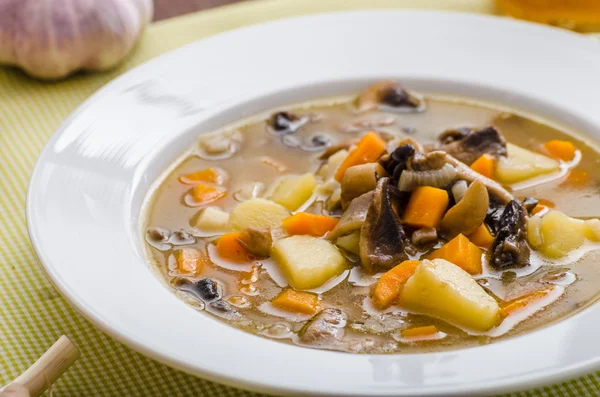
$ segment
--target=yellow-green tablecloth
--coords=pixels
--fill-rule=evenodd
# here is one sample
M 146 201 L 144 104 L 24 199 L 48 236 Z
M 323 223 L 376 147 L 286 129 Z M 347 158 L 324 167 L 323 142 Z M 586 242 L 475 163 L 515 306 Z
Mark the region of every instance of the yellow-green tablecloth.
M 108 73 L 78 75 L 59 83 L 43 83 L 32 80 L 19 71 L 0 67 L 0 385 L 5 384 L 21 373 L 64 332 L 81 348 L 81 358 L 54 386 L 53 395 L 57 397 L 72 396 L 255 396 L 250 393 L 195 378 L 155 362 L 110 339 L 74 311 L 49 283 L 39 265 L 28 238 L 25 219 L 25 198 L 27 186 L 36 158 L 51 135 L 68 115 L 93 92 L 116 76 L 149 59 L 190 42 L 227 30 L 272 19 L 324 11 L 370 8 L 395 8 L 402 7 L 447 9 L 483 13 L 495 13 L 493 0 L 265 0 L 242 3 L 156 23 L 148 28 L 133 54 L 122 66 Z M 524 393 L 517 393 L 512 396 L 600 396 L 600 372 L 564 383 Z

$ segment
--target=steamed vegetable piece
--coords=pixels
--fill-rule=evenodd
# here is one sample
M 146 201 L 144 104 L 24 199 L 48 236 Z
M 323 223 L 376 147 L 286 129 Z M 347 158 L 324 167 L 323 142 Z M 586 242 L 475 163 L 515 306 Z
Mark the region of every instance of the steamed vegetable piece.
M 499 158 L 496 167 L 496 176 L 501 183 L 509 184 L 523 181 L 537 176 L 554 172 L 559 170 L 559 163 L 552 159 L 543 155 L 539 154 L 509 143 L 507 144 L 508 156 Z
M 570 217 L 559 211 L 553 210 L 541 218 L 542 222 L 540 229 L 542 243 L 538 249 L 545 255 L 555 258 L 559 258 L 564 256 L 584 243 L 586 232 L 586 225 L 584 221 Z
M 402 337 L 407 338 L 411 338 L 428 336 L 435 335 L 438 331 L 434 324 L 429 326 L 415 327 L 404 329 L 401 332 Z
M 501 316 L 505 317 L 519 310 L 524 308 L 530 304 L 538 300 L 543 298 L 548 295 L 548 293 L 552 291 L 552 288 L 550 288 L 541 290 L 519 297 L 508 302 L 503 305 L 501 309 Z
M 439 225 L 440 230 L 446 237 L 451 238 L 459 234 L 463 234 L 467 235 L 475 231 L 476 228 L 482 224 L 485 219 L 489 205 L 489 197 L 487 189 L 481 181 L 475 180 L 468 188 L 465 193 L 463 198 L 446 212 Z
M 269 229 L 263 230 L 251 228 L 247 228 L 239 233 L 238 241 L 247 251 L 253 255 L 261 258 L 265 258 L 270 256 L 275 234 L 273 230 Z
M 208 184 L 202 183 L 198 183 L 191 191 L 191 195 L 195 205 L 200 205 L 209 203 L 218 200 L 226 195 L 226 190 L 220 187 L 214 186 Z
M 292 312 L 304 314 L 315 314 L 318 309 L 318 295 L 313 293 L 301 291 L 296 291 L 290 288 L 286 288 L 270 302 L 274 305 L 273 306 Z
M 290 217 L 286 218 L 282 221 L 283 227 L 286 232 L 293 235 L 298 234 L 309 235 L 317 237 L 320 237 L 334 229 L 338 222 L 337 218 L 322 215 L 318 215 L 302 212 L 294 214 Z
M 427 255 L 427 259 L 433 259 L 440 258 L 450 262 L 461 268 L 472 275 L 480 274 L 482 270 L 482 251 L 466 237 L 460 233 L 459 235 L 438 249 Z
M 349 234 L 361 228 L 366 218 L 370 206 L 373 200 L 373 192 L 368 192 L 353 200 L 345 211 L 334 229 L 330 233 L 327 238 L 333 241 L 339 237 Z
M 421 228 L 426 227 L 437 228 L 448 206 L 449 200 L 448 194 L 446 190 L 425 186 L 421 186 L 413 191 L 405 211 L 403 221 L 412 226 Z
M 549 154 L 554 157 L 567 162 L 574 159 L 577 151 L 577 148 L 570 141 L 562 140 L 550 140 L 544 144 L 544 148 L 548 151 Z
M 289 283 L 293 288 L 302 290 L 316 288 L 322 285 L 333 277 L 338 275 L 346 269 L 346 263 L 344 258 L 336 248 L 328 241 L 310 236 L 300 235 L 296 235 L 278 241 L 273 245 L 272 255 L 275 260 L 285 275 Z
M 347 235 L 341 237 L 336 240 L 336 245 L 356 255 L 360 255 L 360 231 L 355 231 Z
M 203 231 L 218 233 L 223 233 L 232 229 L 229 223 L 230 214 L 217 207 L 207 207 L 200 210 L 196 219 L 195 226 L 199 229 Z
M 494 327 L 499 321 L 500 308 L 495 300 L 466 272 L 459 267 L 443 259 L 436 259 L 432 260 L 423 260 L 416 269 L 414 275 L 409 278 L 402 289 L 399 299 L 399 304 L 407 309 L 443 320 L 459 326 L 478 331 L 486 331 Z
M 272 201 L 264 199 L 256 198 L 238 204 L 233 210 L 230 215 L 230 224 L 238 230 L 242 230 L 247 228 L 264 229 L 268 229 L 280 226 L 282 221 L 290 215 L 290 212 L 283 206 Z
M 386 149 L 385 141 L 378 136 L 378 135 L 371 131 L 361 138 L 354 149 L 351 150 L 338 169 L 335 175 L 336 181 L 341 181 L 347 169 L 353 166 L 377 161 L 381 155 L 385 153 Z
M 295 211 L 311 197 L 316 186 L 316 179 L 312 173 L 307 173 L 300 176 L 288 176 L 283 178 L 279 183 L 270 198 L 271 200 L 284 206 L 291 211 Z
M 182 274 L 190 274 L 195 275 L 199 274 L 202 270 L 204 265 L 203 254 L 199 250 L 191 248 L 184 248 L 178 250 L 174 252 L 175 262 L 176 260 L 177 271 Z
M 243 263 L 254 260 L 255 258 L 240 242 L 241 235 L 238 231 L 234 233 L 229 233 L 221 236 L 218 240 L 216 245 L 218 254 L 223 258 L 232 262 Z
M 385 273 L 377 281 L 373 294 L 373 301 L 376 306 L 381 309 L 384 309 L 393 304 L 400 294 L 402 288 L 405 283 L 414 273 L 416 268 L 420 262 L 417 260 L 406 260 Z
M 483 222 L 477 229 L 468 236 L 469 240 L 474 244 L 479 247 L 489 250 L 494 242 L 494 238 L 487 227 Z
M 223 170 L 215 168 L 207 168 L 190 174 L 182 175 L 179 179 L 182 183 L 194 185 L 201 182 L 220 185 L 224 183 L 225 179 L 225 173 Z
M 386 175 L 385 171 L 381 165 L 377 163 L 368 163 L 365 164 L 349 167 L 344 174 L 341 183 L 341 197 L 343 204 L 350 203 L 355 198 L 363 194 L 375 189 L 378 179 Z
M 495 171 L 495 165 L 496 159 L 491 155 L 486 153 L 480 156 L 476 161 L 471 164 L 471 169 L 488 178 L 493 178 Z

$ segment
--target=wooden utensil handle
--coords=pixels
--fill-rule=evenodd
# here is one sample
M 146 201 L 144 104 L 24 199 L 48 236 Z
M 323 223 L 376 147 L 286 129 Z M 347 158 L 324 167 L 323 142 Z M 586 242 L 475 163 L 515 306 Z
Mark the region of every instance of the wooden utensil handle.
M 43 393 L 52 384 L 76 361 L 79 356 L 79 351 L 67 336 L 63 335 L 29 368 L 12 382 L 24 386 L 28 391 L 31 397 L 36 397 Z

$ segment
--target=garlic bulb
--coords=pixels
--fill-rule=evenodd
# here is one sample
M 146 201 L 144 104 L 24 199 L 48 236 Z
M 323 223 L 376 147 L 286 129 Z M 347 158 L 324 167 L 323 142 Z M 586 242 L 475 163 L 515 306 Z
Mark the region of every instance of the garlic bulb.
M 129 52 L 133 47 L 143 29 L 152 20 L 153 8 L 153 0 L 0 0 L 0 64 L 19 66 L 32 76 L 48 79 L 62 78 L 79 69 L 90 70 L 105 70 L 118 64 Z

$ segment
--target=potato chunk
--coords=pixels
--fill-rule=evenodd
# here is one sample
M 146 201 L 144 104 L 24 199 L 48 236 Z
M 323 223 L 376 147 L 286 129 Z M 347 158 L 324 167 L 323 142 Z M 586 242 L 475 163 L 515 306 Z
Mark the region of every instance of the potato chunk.
M 517 183 L 537 176 L 550 173 L 559 170 L 559 163 L 551 158 L 545 156 L 528 150 L 512 144 L 508 143 L 507 146 L 508 157 L 499 157 L 496 168 L 496 176 L 499 182 L 507 184 Z
M 432 260 L 423 260 L 416 270 L 414 275 L 410 277 L 403 287 L 399 300 L 400 305 L 410 310 L 437 318 L 470 329 L 478 331 L 486 331 L 492 328 L 498 323 L 500 310 L 496 301 L 490 296 L 485 291 L 470 275 L 459 267 L 443 259 L 436 259 Z
M 271 200 L 284 206 L 291 211 L 295 211 L 311 197 L 316 187 L 316 181 L 315 176 L 311 173 L 307 173 L 299 176 L 289 176 L 282 178 L 270 198 Z
M 199 211 L 196 220 L 195 225 L 198 229 L 209 232 L 224 233 L 231 230 L 231 226 L 229 223 L 229 219 L 230 215 L 226 212 L 217 207 L 207 207 Z
M 234 228 L 241 230 L 248 228 L 252 228 L 262 230 L 273 228 L 281 225 L 282 220 L 290 216 L 290 212 L 283 206 L 272 201 L 264 199 L 256 198 L 238 204 L 231 213 L 229 221 Z
M 290 285 L 296 289 L 310 289 L 319 287 L 333 277 L 338 275 L 344 271 L 346 267 L 345 260 L 339 251 L 332 244 L 325 240 L 305 235 L 295 235 L 278 241 L 273 245 L 272 255 L 275 260 L 285 275 Z
M 542 243 L 539 249 L 544 255 L 555 258 L 559 258 L 564 256 L 584 243 L 587 229 L 585 222 L 581 220 L 570 217 L 559 211 L 554 210 L 542 217 L 542 224 L 540 228 Z

